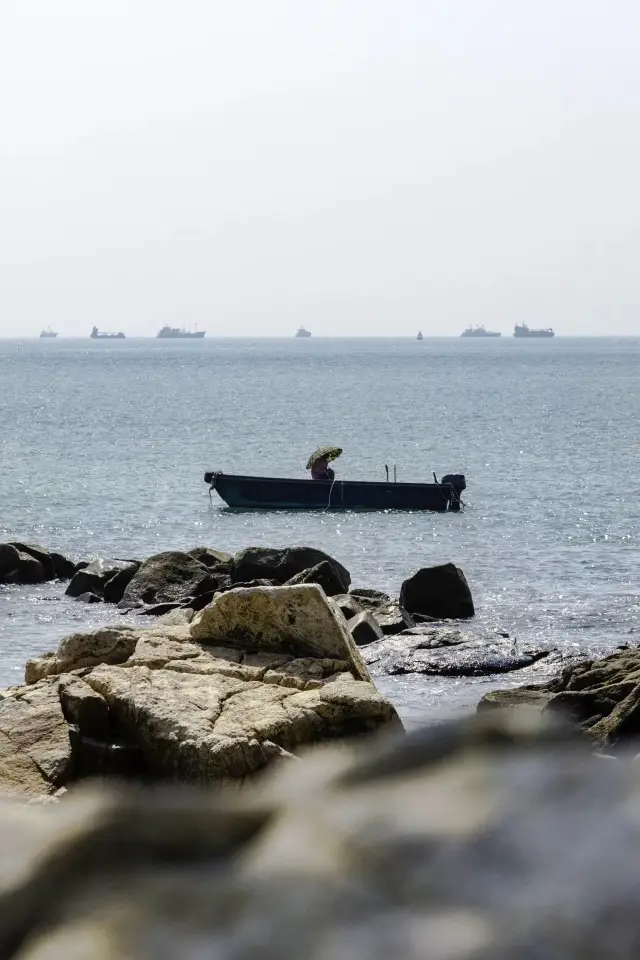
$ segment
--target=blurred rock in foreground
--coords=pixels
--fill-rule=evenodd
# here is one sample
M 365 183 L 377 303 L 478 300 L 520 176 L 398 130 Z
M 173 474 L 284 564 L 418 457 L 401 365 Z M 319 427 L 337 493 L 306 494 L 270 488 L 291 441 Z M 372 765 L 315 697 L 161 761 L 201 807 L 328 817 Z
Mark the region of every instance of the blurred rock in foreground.
M 363 751 L 344 746 L 325 748 L 296 763 L 288 763 L 250 790 L 199 792 L 187 788 L 124 792 L 82 789 L 46 806 L 6 805 L 0 812 L 0 955 L 5 960 L 55 960 L 71 958 L 146 960 L 407 960 L 630 960 L 640 955 L 640 917 L 636 906 L 640 877 L 640 765 L 601 759 L 562 733 L 539 725 L 535 713 L 495 711 L 462 723 L 391 740 Z

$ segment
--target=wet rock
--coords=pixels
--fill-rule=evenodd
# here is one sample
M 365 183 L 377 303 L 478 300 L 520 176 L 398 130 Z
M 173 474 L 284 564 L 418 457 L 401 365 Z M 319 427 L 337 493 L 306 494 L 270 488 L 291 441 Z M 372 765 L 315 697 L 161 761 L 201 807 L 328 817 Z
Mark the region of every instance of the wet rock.
M 185 553 L 175 552 L 165 552 L 147 559 L 140 567 L 126 588 L 119 605 L 124 608 L 131 609 L 142 606 L 164 603 L 181 602 L 184 598 L 197 595 L 217 587 L 217 583 L 206 566 Z
M 121 601 L 128 586 L 140 567 L 140 563 L 128 563 L 106 582 L 104 589 L 104 599 L 106 603 L 117 604 Z
M 0 543 L 0 583 L 10 583 L 13 577 L 17 573 L 19 565 L 19 552 L 14 546 L 4 543 Z
M 474 608 L 470 590 L 462 571 L 452 563 L 420 569 L 410 578 L 403 582 L 400 594 L 400 603 L 410 614 L 419 613 L 441 619 L 466 619 L 474 616 Z
M 482 676 L 516 671 L 532 665 L 550 655 L 551 650 L 497 639 L 494 634 L 485 635 L 473 632 L 447 628 L 432 628 L 424 626 L 392 637 L 386 637 L 363 648 L 362 655 L 369 666 L 375 666 L 376 673 L 395 675 L 411 673 L 456 677 L 465 676 Z
M 118 561 L 101 559 L 93 561 L 75 573 L 65 592 L 67 596 L 76 598 L 88 593 L 103 598 L 106 584 L 122 570 L 125 565 Z
M 296 762 L 282 762 L 275 775 L 244 791 L 132 790 L 72 790 L 62 803 L 44 807 L 5 805 L 0 816 L 2 887 L 7 905 L 0 922 L 0 955 L 14 960 L 53 960 L 94 956 L 172 960 L 215 956 L 216 960 L 391 960 L 506 960 L 536 958 L 543 960 L 634 960 L 640 953 L 640 925 L 636 903 L 640 874 L 637 846 L 640 767 L 632 763 L 602 763 L 561 731 L 490 713 L 469 723 L 446 724 L 364 749 L 324 749 Z
M 44 574 L 44 582 L 56 579 L 56 574 L 54 561 L 49 552 L 39 545 L 31 544 L 15 541 L 11 541 L 10 545 L 14 547 L 21 553 L 32 557 L 41 564 Z
M 362 647 L 382 638 L 384 636 L 380 627 L 374 618 L 370 613 L 364 611 L 348 622 L 349 630 L 357 646 Z
M 311 568 L 303 571 L 286 581 L 288 585 L 294 585 L 306 583 L 314 583 L 322 587 L 326 595 L 330 597 L 337 595 L 344 594 L 344 577 L 338 574 L 334 566 L 326 560 Z
M 65 556 L 56 552 L 51 552 L 50 556 L 53 562 L 54 566 L 55 579 L 63 581 L 70 580 L 76 571 L 76 564 Z
M 232 576 L 234 584 L 264 578 L 283 584 L 298 574 L 326 561 L 331 566 L 342 587 L 340 592 L 347 593 L 350 582 L 350 574 L 340 563 L 323 551 L 307 547 L 293 547 L 282 549 L 276 549 L 257 547 L 250 547 L 235 555 Z
M 640 739 L 640 648 L 628 648 L 598 660 L 587 660 L 566 667 L 558 677 L 541 686 L 513 691 L 508 705 L 530 705 L 536 700 L 544 713 L 560 714 L 581 728 L 598 747 L 608 749 L 613 753 Z M 484 710 L 498 704 L 502 706 L 499 690 L 484 697 L 478 708 Z

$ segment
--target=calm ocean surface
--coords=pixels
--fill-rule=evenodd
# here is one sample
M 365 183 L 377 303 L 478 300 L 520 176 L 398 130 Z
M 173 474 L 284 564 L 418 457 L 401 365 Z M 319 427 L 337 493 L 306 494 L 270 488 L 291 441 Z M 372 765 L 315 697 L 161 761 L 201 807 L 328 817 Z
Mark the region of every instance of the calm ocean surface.
M 0 342 L 0 540 L 20 538 L 54 548 L 75 558 L 142 557 L 161 550 L 207 544 L 232 552 L 248 545 L 308 544 L 328 550 L 350 569 L 354 583 L 397 591 L 403 578 L 420 566 L 452 560 L 464 569 L 474 594 L 480 624 L 503 629 L 522 640 L 550 642 L 568 652 L 604 652 L 623 642 L 640 642 L 640 339 L 566 339 L 519 341 L 504 336 L 498 340 L 243 340 L 90 342 L 69 340 Z M 467 478 L 466 511 L 458 515 L 253 513 L 232 514 L 215 496 L 212 506 L 203 479 L 205 469 L 300 477 L 310 450 L 324 441 L 341 445 L 345 452 L 336 465 L 341 478 L 384 479 L 384 464 L 397 464 L 398 480 L 430 480 L 431 473 L 464 472 Z M 68 602 L 55 585 L 34 588 L 0 587 L 0 685 L 21 682 L 24 660 L 78 628 L 123 620 L 112 608 Z M 459 681 L 412 678 L 378 680 L 411 723 L 473 705 L 497 680 Z M 516 673 L 498 683 L 529 679 Z

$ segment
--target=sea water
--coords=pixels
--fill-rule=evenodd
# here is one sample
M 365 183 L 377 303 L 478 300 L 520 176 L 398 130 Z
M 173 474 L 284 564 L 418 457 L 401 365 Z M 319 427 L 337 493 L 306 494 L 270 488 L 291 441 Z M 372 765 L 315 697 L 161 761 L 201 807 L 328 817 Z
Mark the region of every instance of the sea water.
M 350 570 L 354 584 L 378 587 L 397 594 L 402 580 L 421 566 L 452 560 L 464 570 L 473 592 L 478 626 L 505 631 L 518 640 L 555 646 L 567 653 L 598 654 L 640 640 L 640 428 L 640 339 L 522 340 L 502 339 L 240 340 L 95 342 L 74 340 L 0 341 L 0 538 L 36 542 L 80 560 L 101 557 L 142 558 L 156 552 L 204 544 L 231 552 L 250 545 L 308 544 L 329 551 Z M 465 510 L 459 514 L 292 512 L 231 512 L 203 483 L 204 470 L 301 477 L 310 451 L 323 442 L 342 446 L 345 452 L 335 465 L 339 478 L 384 480 L 386 464 L 403 481 L 431 481 L 433 472 L 466 474 Z M 36 587 L 0 587 L 0 685 L 21 682 L 25 658 L 54 647 L 66 633 L 124 619 L 112 607 L 83 605 L 64 597 L 61 586 L 47 584 Z M 415 677 L 376 679 L 410 722 L 420 722 L 473 706 L 486 689 L 527 678 L 517 674 L 473 681 Z

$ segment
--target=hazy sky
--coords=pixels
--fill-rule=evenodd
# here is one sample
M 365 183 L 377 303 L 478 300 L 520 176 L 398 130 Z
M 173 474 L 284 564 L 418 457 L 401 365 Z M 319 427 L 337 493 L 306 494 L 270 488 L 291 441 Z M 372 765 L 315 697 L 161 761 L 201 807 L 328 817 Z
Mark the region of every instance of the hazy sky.
M 35 334 L 49 322 L 65 334 L 86 335 L 93 324 L 133 335 L 154 334 L 162 324 L 198 324 L 212 335 L 290 335 L 301 322 L 320 334 L 456 334 L 471 321 L 509 332 L 516 321 L 553 326 L 560 333 L 640 334 L 640 2 L 628 0 L 178 0 L 0 0 L 0 335 Z

